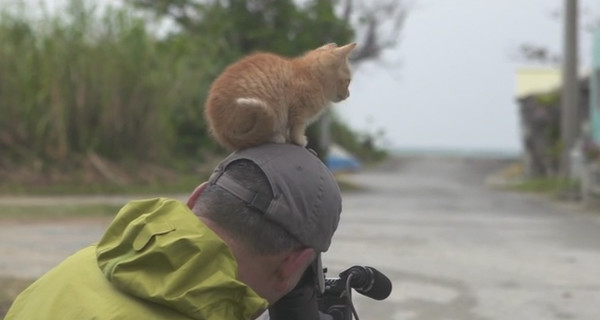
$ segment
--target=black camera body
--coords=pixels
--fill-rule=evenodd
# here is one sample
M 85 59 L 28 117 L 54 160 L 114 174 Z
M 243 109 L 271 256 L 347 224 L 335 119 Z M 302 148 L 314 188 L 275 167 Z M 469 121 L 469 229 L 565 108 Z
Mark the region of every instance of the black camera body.
M 379 271 L 370 267 L 354 266 L 339 274 L 339 278 L 324 278 L 327 270 L 323 269 L 322 275 L 317 275 L 315 271 L 322 267 L 318 264 L 315 268 L 308 268 L 295 288 L 269 308 L 269 319 L 274 320 L 352 320 L 354 316 L 358 320 L 358 316 L 352 302 L 352 289 L 366 296 L 379 300 L 385 299 L 391 292 L 392 287 L 389 279 Z

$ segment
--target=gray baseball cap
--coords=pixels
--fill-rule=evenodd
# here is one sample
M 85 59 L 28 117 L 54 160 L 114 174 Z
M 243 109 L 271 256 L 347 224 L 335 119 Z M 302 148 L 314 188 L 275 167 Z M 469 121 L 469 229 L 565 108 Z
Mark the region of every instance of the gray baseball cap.
M 306 148 L 291 144 L 269 143 L 262 145 L 234 152 L 217 165 L 210 178 L 208 183 L 216 184 L 227 190 L 251 206 L 264 213 L 266 218 L 279 225 L 303 244 L 314 249 L 319 252 L 327 251 L 330 245 L 332 236 L 337 228 L 341 212 L 341 195 L 339 187 L 332 173 L 315 153 Z M 229 164 L 241 159 L 250 160 L 261 168 L 270 183 L 273 194 L 272 198 L 248 189 L 236 182 L 225 170 Z

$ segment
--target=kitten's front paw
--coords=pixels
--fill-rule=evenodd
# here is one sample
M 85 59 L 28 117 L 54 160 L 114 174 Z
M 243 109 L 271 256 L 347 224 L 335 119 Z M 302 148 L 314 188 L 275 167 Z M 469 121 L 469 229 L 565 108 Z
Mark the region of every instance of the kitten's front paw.
M 271 142 L 278 143 L 286 143 L 286 139 L 284 135 L 277 133 L 279 134 L 274 134 L 271 139 Z
M 304 147 L 306 147 L 308 142 L 307 141 L 307 137 L 303 135 L 300 136 L 292 137 L 292 139 L 291 139 L 294 144 Z

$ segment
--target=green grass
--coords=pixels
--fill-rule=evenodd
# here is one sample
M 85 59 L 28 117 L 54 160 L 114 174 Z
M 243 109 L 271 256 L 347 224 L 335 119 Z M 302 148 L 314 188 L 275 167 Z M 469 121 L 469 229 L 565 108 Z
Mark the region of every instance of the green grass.
M 6 185 L 0 187 L 0 195 L 13 195 L 17 197 L 40 196 L 80 196 L 84 197 L 97 194 L 108 195 L 141 195 L 139 197 L 160 195 L 187 194 L 192 192 L 202 179 L 189 177 L 175 184 L 169 185 L 159 185 L 153 186 L 145 185 L 121 187 L 108 185 L 56 185 L 29 189 L 11 188 Z M 99 217 L 113 215 L 125 204 L 79 203 L 33 204 L 0 204 L 0 219 L 4 218 L 17 219 L 45 219 L 59 217 Z M 363 187 L 347 180 L 342 177 L 338 177 L 339 188 L 344 192 L 355 192 L 362 191 Z M 10 192 L 1 192 L 7 188 Z
M 337 176 L 337 180 L 339 187 L 342 192 L 354 192 L 363 191 L 364 187 L 360 185 L 350 181 L 346 180 L 342 177 Z
M 571 190 L 576 189 L 579 185 L 577 181 L 568 180 L 560 178 L 545 178 L 531 179 L 525 180 L 510 187 L 513 190 L 523 192 L 541 193 L 548 194 L 558 194 L 567 191 Z
M 198 185 L 202 182 L 208 179 L 208 173 L 202 174 L 191 174 L 185 175 L 181 174 L 170 181 L 158 181 L 150 183 L 129 183 L 120 185 L 115 183 L 105 182 L 86 183 L 81 181 L 62 182 L 58 182 L 46 184 L 26 184 L 6 182 L 0 184 L 0 195 L 47 195 L 51 196 L 56 195 L 89 195 L 100 194 L 104 195 L 129 194 L 167 194 L 186 193 L 190 192 Z

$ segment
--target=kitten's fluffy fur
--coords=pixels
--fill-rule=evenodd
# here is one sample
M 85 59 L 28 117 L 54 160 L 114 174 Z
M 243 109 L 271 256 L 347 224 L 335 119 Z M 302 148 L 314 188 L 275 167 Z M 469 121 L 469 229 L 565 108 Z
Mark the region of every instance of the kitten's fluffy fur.
M 348 97 L 351 74 L 348 62 L 348 55 L 356 46 L 355 42 L 341 47 L 331 44 L 326 45 L 308 52 L 302 56 L 291 59 L 268 53 L 257 53 L 244 58 L 228 67 L 212 84 L 205 106 L 205 116 L 213 135 L 221 145 L 231 150 L 238 150 L 268 142 L 286 143 L 290 142 L 304 147 L 307 143 L 304 132 L 307 125 L 314 121 L 329 103 L 342 101 Z

